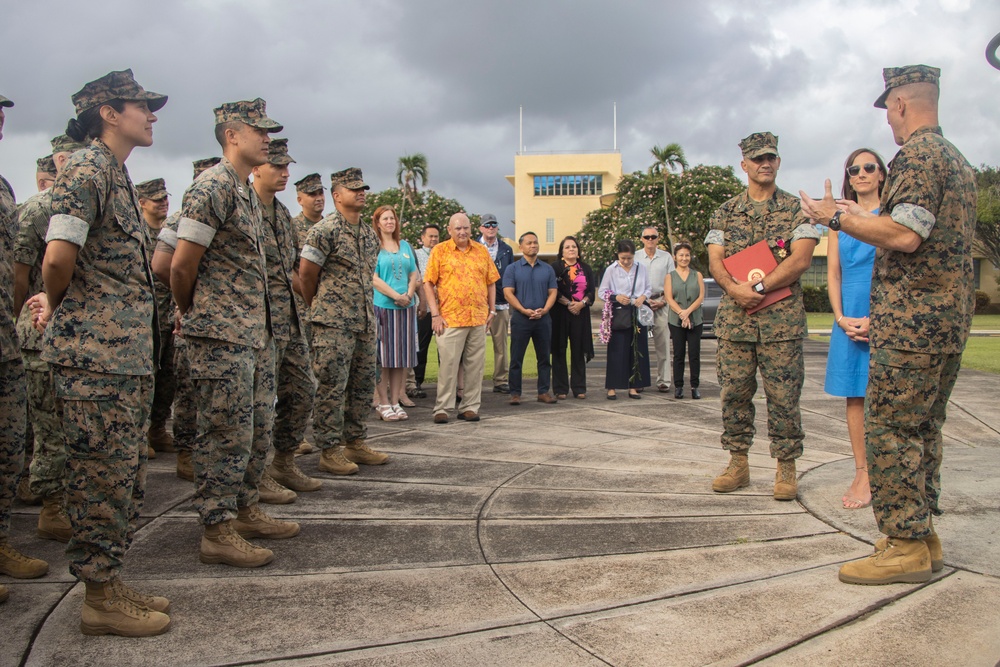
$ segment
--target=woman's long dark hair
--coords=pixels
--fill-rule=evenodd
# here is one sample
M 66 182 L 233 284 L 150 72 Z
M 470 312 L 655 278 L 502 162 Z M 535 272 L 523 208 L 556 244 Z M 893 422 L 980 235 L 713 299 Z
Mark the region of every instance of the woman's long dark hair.
M 850 184 L 850 177 L 847 170 L 853 163 L 857 156 L 863 153 L 868 153 L 874 156 L 880 170 L 882 177 L 878 185 L 878 195 L 881 197 L 887 171 L 885 164 L 881 156 L 875 151 L 869 148 L 858 148 L 850 154 L 845 162 L 844 171 L 844 177 L 842 191 L 842 198 L 849 200 L 858 201 L 857 193 Z
M 573 241 L 577 245 L 578 251 L 578 262 L 583 262 L 582 252 L 580 249 L 580 244 L 574 236 L 567 236 L 560 242 L 559 249 L 557 254 L 557 258 L 560 264 L 562 264 L 563 257 L 563 253 L 564 245 L 566 241 Z
M 84 142 L 100 137 L 103 131 L 103 120 L 100 114 L 100 108 L 105 105 L 111 106 L 116 111 L 120 113 L 125 110 L 125 101 L 121 99 L 115 99 L 87 109 L 76 118 L 70 119 L 67 125 L 66 134 L 75 141 Z

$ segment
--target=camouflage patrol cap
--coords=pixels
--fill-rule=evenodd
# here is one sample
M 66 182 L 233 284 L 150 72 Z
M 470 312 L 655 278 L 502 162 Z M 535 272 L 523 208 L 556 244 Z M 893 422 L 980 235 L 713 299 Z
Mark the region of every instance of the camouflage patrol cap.
M 368 190 L 371 188 L 364 183 L 361 168 L 351 167 L 339 172 L 331 173 L 331 190 L 335 188 L 339 185 L 351 190 L 362 189 Z
M 276 133 L 282 130 L 283 126 L 266 116 L 266 101 L 261 98 L 257 98 L 251 101 L 241 101 L 224 103 L 219 107 L 214 109 L 216 125 L 234 121 L 239 121 L 256 128 L 263 129 L 270 133 Z
M 220 163 L 222 158 L 216 157 L 212 157 L 210 158 L 205 158 L 196 160 L 192 163 L 194 171 L 193 178 L 195 179 L 208 169 Z
M 288 140 L 285 138 L 275 138 L 270 141 L 268 152 L 268 163 L 275 165 L 285 165 L 296 162 L 288 153 Z
M 87 147 L 88 143 L 77 141 L 64 134 L 52 138 L 50 143 L 53 153 L 68 152 L 72 153 Z
M 770 132 L 758 132 L 750 135 L 742 140 L 739 144 L 744 158 L 751 159 L 768 154 L 779 155 L 777 149 L 778 137 Z
M 36 171 L 41 173 L 56 174 L 57 171 L 52 154 L 36 159 Z
M 156 178 L 140 183 L 135 186 L 137 192 L 140 198 L 156 201 L 164 198 L 169 195 L 165 187 L 165 182 L 163 178 Z
M 0 94 L 0 108 L 7 107 L 14 107 L 14 102 Z
M 113 71 L 100 78 L 88 83 L 79 91 L 72 96 L 72 101 L 78 116 L 87 110 L 115 99 L 120 99 L 128 101 L 145 101 L 150 111 L 155 112 L 164 106 L 167 101 L 167 96 L 156 93 L 145 91 L 135 80 L 131 68 L 120 71 Z
M 894 88 L 913 83 L 931 83 L 939 87 L 940 68 L 924 65 L 913 65 L 909 66 L 883 68 L 883 76 L 886 88 L 873 105 L 877 108 L 886 109 L 886 100 L 890 92 Z
M 311 173 L 295 183 L 296 192 L 301 192 L 309 194 L 313 194 L 324 190 L 321 180 L 321 176 L 317 173 Z

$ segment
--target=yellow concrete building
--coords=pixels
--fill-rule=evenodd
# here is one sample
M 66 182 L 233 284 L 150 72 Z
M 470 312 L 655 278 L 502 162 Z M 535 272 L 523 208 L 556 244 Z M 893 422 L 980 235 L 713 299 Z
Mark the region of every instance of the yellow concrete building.
M 540 255 L 555 256 L 561 239 L 579 232 L 588 213 L 601 207 L 601 196 L 614 192 L 622 174 L 622 162 L 619 150 L 587 153 L 539 153 L 523 152 L 515 155 L 513 174 L 506 177 L 515 190 L 515 241 L 523 232 L 532 231 L 539 235 Z

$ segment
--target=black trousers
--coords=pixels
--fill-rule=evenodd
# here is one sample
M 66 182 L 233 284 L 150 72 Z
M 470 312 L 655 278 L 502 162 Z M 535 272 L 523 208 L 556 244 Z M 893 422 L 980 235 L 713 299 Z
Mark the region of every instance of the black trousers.
M 429 312 L 422 318 L 418 318 L 418 354 L 417 358 L 418 362 L 414 369 L 415 382 L 420 387 L 424 382 L 429 346 L 433 336 L 432 325 L 432 318 Z
M 703 329 L 703 324 L 696 325 L 689 329 L 670 324 L 669 328 L 672 345 L 672 379 L 675 387 L 680 388 L 684 386 L 685 352 L 686 347 L 690 366 L 691 388 L 698 388 L 700 381 L 700 346 Z

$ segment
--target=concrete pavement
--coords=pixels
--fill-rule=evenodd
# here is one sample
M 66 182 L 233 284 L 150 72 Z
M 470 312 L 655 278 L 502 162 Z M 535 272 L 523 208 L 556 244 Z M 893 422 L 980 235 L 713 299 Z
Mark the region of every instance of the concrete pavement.
M 275 563 L 253 571 L 198 563 L 199 524 L 190 504 L 191 486 L 173 476 L 174 455 L 166 454 L 151 462 L 143 527 L 129 555 L 125 576 L 137 589 L 170 597 L 172 630 L 156 638 L 83 637 L 78 629 L 82 589 L 69 576 L 61 545 L 33 537 L 37 509 L 16 505 L 11 541 L 24 552 L 50 560 L 50 575 L 34 581 L 4 580 L 12 595 L 0 608 L 0 665 L 435 665 L 901 665 L 995 665 L 1000 659 L 1000 562 L 996 535 L 1000 510 L 1000 413 L 996 409 L 1000 376 L 963 371 L 956 386 L 947 421 L 943 478 L 945 515 L 935 522 L 944 544 L 946 567 L 928 585 L 850 586 L 837 582 L 838 564 L 870 552 L 878 533 L 870 510 L 843 510 L 839 501 L 853 475 L 842 401 L 822 393 L 826 345 L 807 340 L 807 381 L 802 403 L 807 453 L 799 460 L 800 502 L 776 502 L 770 497 L 775 467 L 767 452 L 766 411 L 758 399 L 758 443 L 751 452 L 751 487 L 726 496 L 711 493 L 711 480 L 725 465 L 713 341 L 703 341 L 702 401 L 646 390 L 641 400 L 604 400 L 602 360 L 589 364 L 589 397 L 548 406 L 534 401 L 533 380 L 525 383 L 524 405 L 514 407 L 485 387 L 481 423 L 431 423 L 432 398 L 421 400 L 404 423 L 371 422 L 371 445 L 392 453 L 392 463 L 343 479 L 317 473 L 317 454 L 298 459 L 305 470 L 326 480 L 322 489 L 286 506 L 267 506 L 271 514 L 303 523 L 299 538 L 259 542 L 276 551 Z

